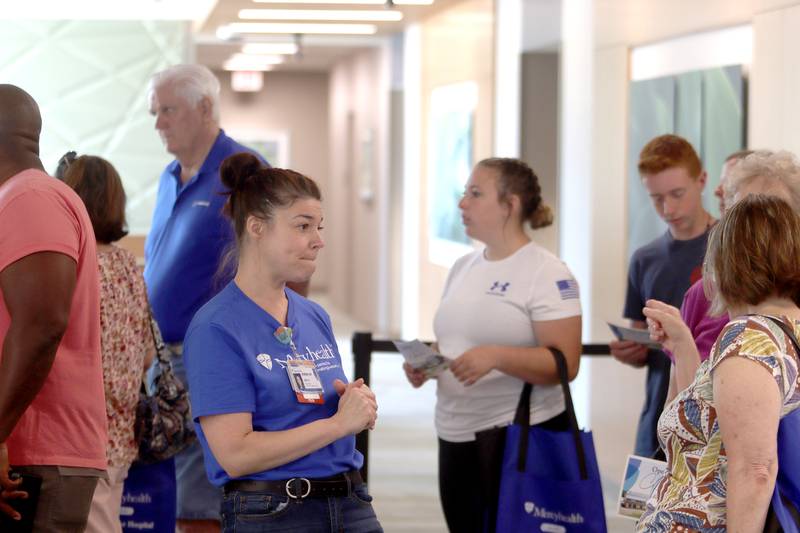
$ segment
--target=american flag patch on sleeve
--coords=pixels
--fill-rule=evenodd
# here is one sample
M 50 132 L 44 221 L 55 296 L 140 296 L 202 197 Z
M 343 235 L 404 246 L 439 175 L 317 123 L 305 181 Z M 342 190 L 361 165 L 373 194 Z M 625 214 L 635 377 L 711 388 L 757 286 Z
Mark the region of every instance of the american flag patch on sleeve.
M 579 294 L 578 285 L 576 281 L 572 279 L 567 279 L 563 280 L 555 281 L 560 294 L 562 300 L 573 299 L 579 299 Z

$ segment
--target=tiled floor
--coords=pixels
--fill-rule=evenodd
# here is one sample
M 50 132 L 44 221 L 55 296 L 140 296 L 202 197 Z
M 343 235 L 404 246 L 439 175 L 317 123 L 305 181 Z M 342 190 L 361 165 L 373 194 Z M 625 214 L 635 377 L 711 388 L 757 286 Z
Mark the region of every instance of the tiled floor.
M 396 354 L 374 354 L 372 365 L 372 387 L 378 397 L 379 407 L 379 422 L 370 437 L 369 483 L 376 511 L 386 533 L 425 532 L 435 533 L 447 531 L 439 502 L 437 479 L 437 458 L 436 437 L 433 425 L 433 412 L 435 401 L 435 385 L 430 383 L 417 390 L 411 388 L 406 381 L 401 368 L 400 356 Z M 595 442 L 603 480 L 609 533 L 628 533 L 633 531 L 633 521 L 615 515 L 615 507 L 623 461 L 632 441 L 632 430 L 628 415 L 609 408 L 609 417 L 602 417 L 603 431 L 595 431 Z M 323 295 L 311 295 L 330 313 L 346 372 L 352 376 L 352 356 L 350 348 L 350 337 L 354 331 L 365 331 L 362 326 L 330 305 Z M 606 365 L 615 365 L 614 361 L 593 361 L 594 372 Z M 604 395 L 594 392 L 592 402 Z M 596 405 L 591 411 L 598 412 Z

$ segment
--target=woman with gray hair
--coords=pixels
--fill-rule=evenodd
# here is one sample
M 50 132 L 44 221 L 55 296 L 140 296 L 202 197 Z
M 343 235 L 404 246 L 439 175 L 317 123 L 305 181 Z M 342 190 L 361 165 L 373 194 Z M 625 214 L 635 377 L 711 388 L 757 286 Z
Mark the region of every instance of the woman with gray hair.
M 776 196 L 784 198 L 796 212 L 800 212 L 800 163 L 794 154 L 785 150 L 774 152 L 767 150 L 757 150 L 739 161 L 730 169 L 727 181 L 723 187 L 726 205 L 730 205 L 734 202 L 751 194 L 763 194 Z
M 708 357 L 721 359 L 734 349 L 733 333 L 724 338 L 723 332 L 730 332 L 732 327 L 740 318 L 728 324 L 728 319 L 741 314 L 742 309 L 730 305 L 746 297 L 747 288 L 757 285 L 757 278 L 765 273 L 755 270 L 745 275 L 739 275 L 736 294 L 727 286 L 723 291 L 730 310 L 725 308 L 723 299 L 716 297 L 711 303 L 703 292 L 702 281 L 700 287 L 694 286 L 687 293 L 681 312 L 661 302 L 649 301 L 643 312 L 647 316 L 652 338 L 661 342 L 672 351 L 674 362 L 670 392 L 660 426 L 677 427 L 675 436 L 686 429 L 676 426 L 668 413 L 682 410 L 687 404 L 687 398 L 699 390 L 705 400 L 711 399 L 714 411 L 726 410 L 726 403 L 715 379 L 709 392 L 708 372 L 698 372 L 698 369 L 714 368 L 720 361 L 705 363 Z M 732 208 L 744 199 L 752 195 L 777 198 L 785 201 L 795 214 L 800 213 L 800 163 L 792 153 L 785 151 L 775 152 L 760 150 L 743 157 L 730 168 L 723 188 L 725 204 Z M 722 493 L 727 495 L 727 506 L 736 508 L 731 514 L 735 517 L 726 524 L 732 526 L 732 521 L 738 521 L 743 505 L 738 496 L 745 492 L 737 481 L 738 473 L 745 471 L 737 466 L 743 457 L 749 457 L 761 446 L 752 439 L 743 443 L 738 440 L 723 428 L 721 433 L 716 428 L 717 436 L 714 450 L 701 446 L 707 467 L 713 466 L 723 459 L 708 461 L 711 456 L 718 453 L 727 462 L 729 473 L 734 470 L 738 472 L 723 479 Z M 665 507 L 692 507 L 696 513 L 706 513 L 707 509 L 699 509 L 698 501 L 717 497 L 708 492 L 699 497 L 703 484 L 700 474 L 691 480 L 679 466 L 697 451 L 676 453 L 674 448 L 666 451 L 673 457 L 669 467 L 674 477 L 682 479 L 675 484 L 687 490 L 669 506 L 663 500 L 653 504 L 650 516 L 641 522 L 640 526 L 672 516 Z M 698 350 L 699 340 L 684 322 L 687 307 L 705 309 L 706 315 L 723 315 L 725 319 L 714 321 L 714 317 L 707 317 L 707 322 L 716 325 L 715 337 L 716 341 L 710 353 L 701 354 Z M 738 249 L 738 256 L 743 263 L 757 262 L 766 244 L 753 234 L 748 241 L 739 243 L 747 248 Z M 711 279 L 705 280 L 706 286 L 719 285 L 721 273 L 714 273 L 714 254 L 709 252 L 704 270 L 713 275 Z M 773 269 L 787 260 L 782 255 L 771 253 L 766 261 L 762 261 L 761 267 Z M 748 302 L 749 306 L 759 310 L 747 312 L 760 312 L 778 296 L 774 295 L 760 303 Z M 730 518 L 725 514 L 714 516 L 714 511 L 703 515 L 703 519 L 723 523 Z M 777 288 L 775 294 L 780 294 L 783 286 L 781 278 L 789 274 L 783 273 L 776 279 L 769 279 Z M 743 396 L 739 396 L 735 407 L 743 413 L 748 402 Z M 782 359 L 791 374 L 794 359 Z M 753 351 L 753 346 L 743 347 L 738 352 Z M 703 375 L 706 380 L 701 388 L 698 384 Z M 704 402 L 691 400 L 692 405 L 698 406 Z M 716 245 L 721 246 L 732 244 L 726 240 Z M 674 500 L 677 489 L 673 489 L 670 497 Z M 724 420 L 720 420 L 714 427 L 723 425 Z M 758 417 L 767 418 L 766 414 L 760 413 Z M 706 470 L 705 477 L 714 473 Z M 723 265 L 729 271 L 731 265 Z M 662 490 L 661 497 L 667 499 Z M 724 226 L 727 213 L 722 221 Z M 751 233 L 757 231 L 754 226 Z M 780 360 L 774 356 L 771 360 Z
M 795 339 L 800 332 L 800 263 L 800 219 L 795 208 L 782 198 L 760 194 L 750 194 L 734 203 L 710 233 L 703 279 L 712 297 L 712 309 L 730 314 L 731 320 L 720 333 L 708 359 L 699 366 L 692 382 L 666 405 L 658 425 L 658 435 L 667 456 L 667 473 L 656 486 L 637 525 L 637 532 L 688 532 L 712 531 L 761 532 L 765 528 L 778 470 L 778 424 L 800 407 L 800 384 L 798 378 L 800 355 Z M 652 338 L 671 350 L 678 360 L 695 346 L 691 333 L 676 313 L 665 310 L 660 302 L 648 301 L 644 310 Z
M 774 152 L 766 150 L 756 150 L 740 158 L 728 168 L 722 186 L 723 204 L 729 207 L 751 194 L 760 194 L 777 197 L 787 201 L 795 212 L 800 213 L 800 163 L 795 155 L 787 151 Z M 667 403 L 691 383 L 700 364 L 708 358 L 711 346 L 727 323 L 727 315 L 715 316 L 711 312 L 711 303 L 705 295 L 701 278 L 687 292 L 680 310 L 658 301 L 651 301 L 645 309 L 652 308 L 672 315 L 687 327 L 694 342 L 668 354 L 673 360 L 673 364 Z

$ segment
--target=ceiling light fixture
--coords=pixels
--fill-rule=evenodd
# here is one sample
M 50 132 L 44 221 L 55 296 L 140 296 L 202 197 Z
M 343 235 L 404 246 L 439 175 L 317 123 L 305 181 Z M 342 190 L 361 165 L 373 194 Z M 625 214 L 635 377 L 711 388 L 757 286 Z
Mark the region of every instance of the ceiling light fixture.
M 299 48 L 297 44 L 288 42 L 286 43 L 249 43 L 244 45 L 242 49 L 242 53 L 247 54 L 273 54 L 292 55 L 297 54 Z
M 275 65 L 283 63 L 286 57 L 282 55 L 265 55 L 241 53 L 235 53 L 230 56 L 229 60 L 234 61 L 249 62 Z
M 377 27 L 373 24 L 335 24 L 313 23 L 253 23 L 241 22 L 239 23 L 232 23 L 220 28 L 219 33 L 224 27 L 226 32 L 230 32 L 234 34 L 254 33 L 277 34 L 339 34 L 362 35 L 374 35 L 377 31 Z
M 236 53 L 231 55 L 223 65 L 224 70 L 243 71 L 263 71 L 270 70 L 276 65 L 283 63 L 285 56 L 277 55 L 255 55 L 240 53 Z
M 256 3 L 273 4 L 340 4 L 363 5 L 387 5 L 387 0 L 252 0 Z M 392 4 L 397 5 L 429 5 L 433 4 L 434 0 L 393 0 Z
M 229 60 L 223 63 L 223 70 L 228 71 L 255 71 L 259 72 L 270 71 L 274 69 L 275 65 L 250 63 L 236 62 Z
M 390 22 L 403 20 L 403 13 L 396 10 L 327 10 L 305 9 L 241 9 L 238 18 L 248 20 L 302 20 L 355 21 L 373 21 Z

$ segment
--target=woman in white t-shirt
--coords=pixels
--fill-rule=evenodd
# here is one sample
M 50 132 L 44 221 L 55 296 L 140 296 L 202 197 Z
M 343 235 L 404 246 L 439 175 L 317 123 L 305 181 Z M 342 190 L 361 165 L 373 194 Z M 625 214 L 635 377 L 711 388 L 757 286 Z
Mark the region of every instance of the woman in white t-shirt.
M 559 347 L 567 359 L 570 380 L 577 374 L 581 349 L 581 311 L 577 285 L 568 267 L 558 258 L 532 241 L 523 228 L 528 222 L 534 230 L 552 224 L 552 210 L 543 203 L 537 177 L 528 165 L 516 159 L 490 158 L 476 164 L 459 205 L 467 234 L 486 246 L 459 259 L 450 271 L 433 325 L 440 353 L 453 360 L 450 369 L 437 377 L 436 427 L 439 438 L 439 481 L 441 501 L 449 529 L 457 533 L 494 530 L 503 446 L 490 446 L 499 440 L 476 434 L 511 424 L 524 381 L 534 384 L 530 423 L 558 429 L 568 427 L 555 362 L 547 346 Z M 425 375 L 405 365 L 406 374 L 414 388 L 424 384 Z M 497 435 L 496 430 L 482 435 Z

